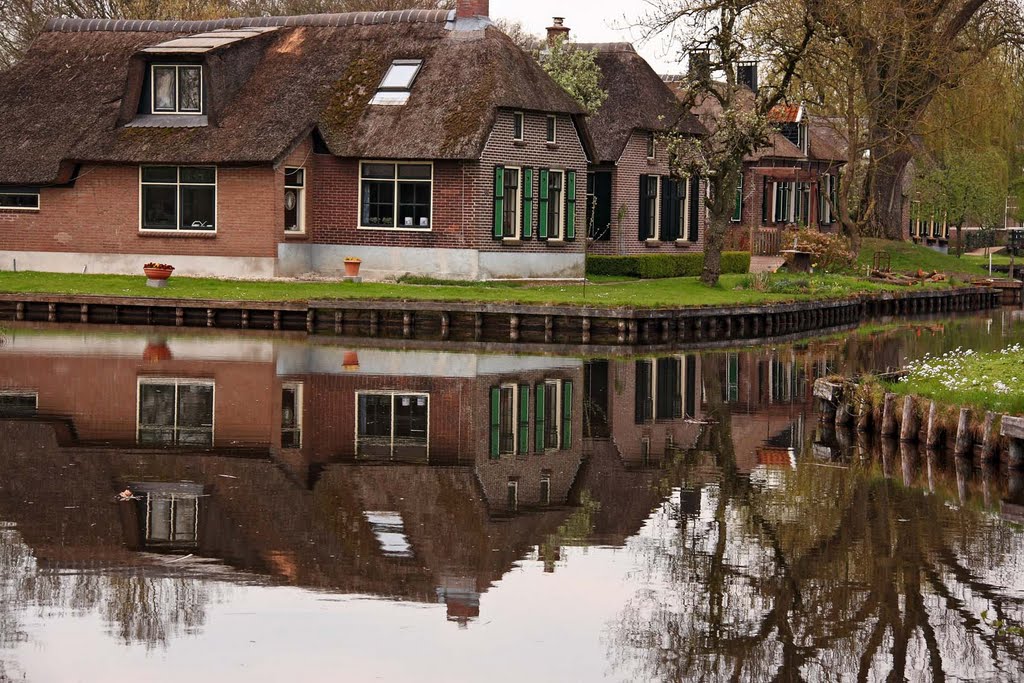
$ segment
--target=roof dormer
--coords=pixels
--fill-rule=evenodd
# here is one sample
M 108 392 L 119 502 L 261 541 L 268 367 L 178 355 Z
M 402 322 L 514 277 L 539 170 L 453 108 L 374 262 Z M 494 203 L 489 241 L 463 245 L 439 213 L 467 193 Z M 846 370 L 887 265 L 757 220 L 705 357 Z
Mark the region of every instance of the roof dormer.
M 377 105 L 403 105 L 408 101 L 412 86 L 422 66 L 423 59 L 395 59 L 391 63 L 370 103 Z

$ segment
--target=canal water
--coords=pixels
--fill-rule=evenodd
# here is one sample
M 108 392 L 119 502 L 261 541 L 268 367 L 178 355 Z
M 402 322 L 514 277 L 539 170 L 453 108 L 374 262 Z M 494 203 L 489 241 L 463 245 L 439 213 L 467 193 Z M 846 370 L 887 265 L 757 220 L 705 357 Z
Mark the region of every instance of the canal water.
M 855 444 L 822 424 L 811 397 L 815 377 L 883 369 L 959 346 L 992 350 L 1024 339 L 1024 321 L 999 311 L 986 315 L 873 325 L 794 343 L 652 357 L 589 358 L 465 350 L 457 346 L 397 347 L 250 334 L 175 334 L 19 324 L 0 329 L 0 681 L 475 681 L 886 680 L 1021 680 L 1024 675 L 1024 638 L 999 625 L 1024 623 L 1024 535 L 1018 514 L 1020 480 L 1009 472 L 958 466 L 948 457 Z

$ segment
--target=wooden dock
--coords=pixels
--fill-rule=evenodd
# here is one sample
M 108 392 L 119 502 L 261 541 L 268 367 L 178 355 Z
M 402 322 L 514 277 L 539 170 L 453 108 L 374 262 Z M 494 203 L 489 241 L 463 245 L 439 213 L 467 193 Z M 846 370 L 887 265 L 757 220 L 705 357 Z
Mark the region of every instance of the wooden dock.
M 769 339 L 858 324 L 870 318 L 987 310 L 1000 306 L 1000 290 L 983 287 L 965 287 L 946 290 L 919 290 L 859 296 L 840 300 L 732 307 L 631 308 L 380 300 L 317 300 L 302 302 L 219 301 L 208 300 L 35 294 L 0 294 L 0 320 L 115 325 L 134 325 L 295 331 L 340 337 L 540 345 L 561 344 L 585 346 L 623 347 L 700 346 L 747 340 Z

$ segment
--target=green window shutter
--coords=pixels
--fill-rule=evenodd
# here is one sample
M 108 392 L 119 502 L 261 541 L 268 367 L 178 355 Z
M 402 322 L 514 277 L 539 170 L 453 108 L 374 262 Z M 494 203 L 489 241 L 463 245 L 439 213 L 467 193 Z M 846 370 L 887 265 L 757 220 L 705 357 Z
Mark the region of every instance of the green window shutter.
M 548 179 L 549 174 L 547 169 L 539 169 L 539 196 L 538 219 L 538 239 L 547 239 L 548 235 L 548 198 L 549 194 Z
M 530 385 L 526 384 L 522 384 L 518 386 L 519 396 L 518 437 L 517 450 L 517 454 L 524 455 L 529 452 L 529 425 Z
M 490 390 L 490 448 L 489 453 L 491 458 L 495 459 L 499 457 L 500 426 L 500 387 L 492 387 Z
M 562 403 L 562 431 L 561 448 L 566 451 L 572 447 L 572 418 L 573 396 L 573 383 L 567 380 L 563 382 L 562 388 L 563 392 Z
M 576 233 L 575 228 L 576 206 L 576 172 L 573 170 L 567 170 L 566 175 L 565 190 L 566 202 L 565 225 L 565 240 L 571 240 L 575 239 Z
M 538 383 L 535 388 L 536 399 L 535 400 L 535 452 L 540 453 L 544 453 L 545 412 L 545 387 L 544 383 Z
M 494 172 L 494 205 L 493 228 L 492 236 L 496 239 L 501 239 L 504 234 L 504 227 L 503 223 L 504 217 L 504 167 L 496 166 Z
M 532 168 L 527 167 L 522 170 L 523 193 L 522 222 L 522 234 L 523 238 L 531 238 L 533 234 L 533 219 L 534 197 L 533 172 Z

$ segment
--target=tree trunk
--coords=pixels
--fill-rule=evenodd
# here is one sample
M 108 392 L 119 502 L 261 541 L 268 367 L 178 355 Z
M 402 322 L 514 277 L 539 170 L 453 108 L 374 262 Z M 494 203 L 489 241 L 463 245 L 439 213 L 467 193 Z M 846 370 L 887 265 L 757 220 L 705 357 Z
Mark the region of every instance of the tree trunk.
M 730 227 L 734 208 L 733 202 L 739 181 L 739 166 L 735 169 L 725 170 L 721 176 L 707 178 L 706 208 L 707 224 L 705 229 L 704 250 L 704 263 L 700 280 L 706 285 L 713 286 L 717 284 L 721 273 L 721 253 L 724 247 L 725 237 Z
M 868 219 L 878 227 L 878 234 L 888 239 L 897 240 L 906 239 L 908 235 L 906 228 L 903 224 L 903 181 L 906 168 L 911 155 L 902 149 L 886 153 L 883 151 L 882 157 L 876 160 L 874 166 L 875 177 L 873 214 Z

